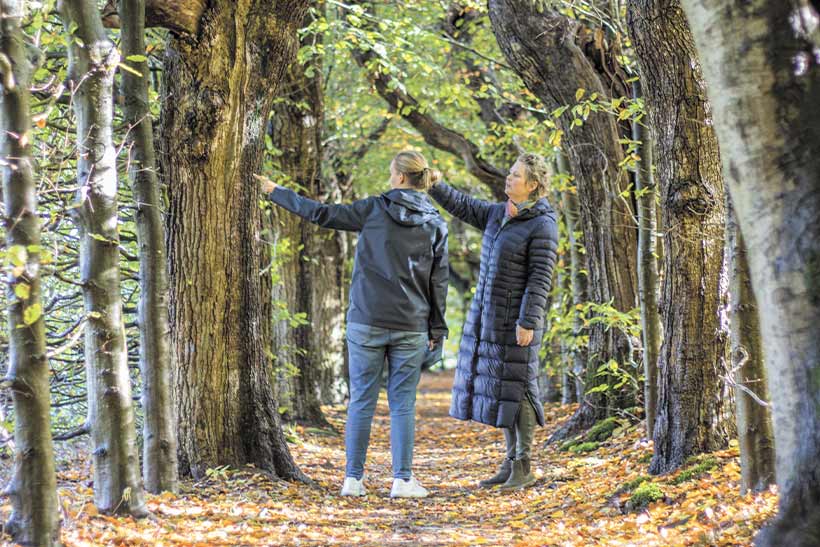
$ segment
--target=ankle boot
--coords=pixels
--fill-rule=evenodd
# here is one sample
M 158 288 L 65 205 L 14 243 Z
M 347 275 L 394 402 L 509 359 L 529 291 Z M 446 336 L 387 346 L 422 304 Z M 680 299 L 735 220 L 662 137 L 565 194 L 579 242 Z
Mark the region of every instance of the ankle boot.
M 497 473 L 493 477 L 479 481 L 479 486 L 483 488 L 490 488 L 494 486 L 504 484 L 509 478 L 511 474 L 512 464 L 513 464 L 512 460 L 505 458 L 501 464 Z
M 513 461 L 512 470 L 509 479 L 499 488 L 502 490 L 512 490 L 521 489 L 532 485 L 537 480 L 531 471 L 530 458 L 521 458 L 523 459 Z

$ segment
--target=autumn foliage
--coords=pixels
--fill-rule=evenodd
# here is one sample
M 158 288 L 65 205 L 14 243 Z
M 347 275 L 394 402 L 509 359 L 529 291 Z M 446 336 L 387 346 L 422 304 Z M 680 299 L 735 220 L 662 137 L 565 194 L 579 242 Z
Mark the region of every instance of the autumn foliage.
M 739 495 L 740 468 L 737 447 L 698 458 L 671 475 L 651 477 L 646 473 L 652 445 L 642 439 L 643 428 L 624 421 L 611 437 L 589 452 L 564 450 L 559 446 L 539 448 L 533 453 L 538 481 L 533 488 L 511 494 L 475 489 L 477 481 L 493 471 L 503 447 L 500 430 L 448 418 L 451 373 L 427 374 L 420 385 L 414 472 L 432 494 L 425 500 L 390 500 L 391 486 L 387 406 L 384 396 L 379 403 L 366 470 L 367 496 L 363 499 L 339 497 L 345 452 L 343 446 L 344 406 L 326 407 L 328 417 L 338 432 L 300 427 L 290 430 L 290 447 L 301 468 L 316 482 L 313 486 L 273 480 L 253 469 L 212 469 L 202 481 L 183 483 L 180 495 L 148 496 L 151 518 L 138 520 L 100 515 L 94 507 L 87 456 L 77 453 L 78 459 L 62 463 L 58 476 L 63 518 L 63 539 L 67 547 L 110 546 L 194 547 L 217 546 L 353 545 L 364 546 L 398 545 L 601 546 L 750 545 L 753 535 L 776 510 L 777 493 Z M 547 426 L 537 432 L 536 447 L 542 446 L 551 431 L 575 409 L 572 405 L 546 405 Z M 640 497 L 659 493 L 660 498 L 643 506 Z

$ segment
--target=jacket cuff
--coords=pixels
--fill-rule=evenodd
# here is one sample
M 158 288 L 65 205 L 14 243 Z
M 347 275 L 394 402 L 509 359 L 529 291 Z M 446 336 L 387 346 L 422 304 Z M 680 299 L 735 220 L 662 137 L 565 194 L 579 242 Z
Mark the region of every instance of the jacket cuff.
M 525 329 L 531 330 L 535 330 L 537 326 L 536 322 L 529 319 L 525 317 L 526 318 L 521 318 L 517 320 L 517 325 Z

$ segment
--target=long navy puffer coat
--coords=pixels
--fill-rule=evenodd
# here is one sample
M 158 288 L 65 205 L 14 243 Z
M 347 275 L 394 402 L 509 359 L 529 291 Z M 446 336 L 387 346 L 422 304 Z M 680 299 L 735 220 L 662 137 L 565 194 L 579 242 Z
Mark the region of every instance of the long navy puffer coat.
M 451 401 L 450 415 L 461 420 L 472 420 L 492 426 L 513 428 L 522 402 L 529 398 L 535 406 L 539 425 L 544 425 L 543 409 L 539 401 L 537 379 L 539 364 L 538 354 L 543 333 L 548 295 L 550 291 L 558 241 L 556 214 L 544 197 L 540 199 L 531 207 L 522 211 L 501 227 L 506 211 L 506 203 L 491 203 L 473 198 L 440 182 L 430 190 L 430 195 L 451 214 L 483 231 L 480 271 L 476 292 L 463 328 Z M 530 346 L 518 346 L 516 340 L 516 324 L 535 331 Z

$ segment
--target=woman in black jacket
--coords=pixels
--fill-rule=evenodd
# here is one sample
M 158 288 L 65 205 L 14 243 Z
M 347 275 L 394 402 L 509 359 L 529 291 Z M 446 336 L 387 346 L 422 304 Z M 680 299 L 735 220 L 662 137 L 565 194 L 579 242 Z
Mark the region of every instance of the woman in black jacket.
M 483 232 L 479 279 L 471 306 L 463 328 L 452 395 L 450 414 L 457 419 L 472 420 L 504 429 L 506 444 L 506 455 L 496 476 L 480 482 L 481 487 L 500 485 L 505 489 L 523 488 L 535 482 L 530 463 L 530 453 L 535 424 L 544 425 L 543 409 L 539 401 L 537 381 L 540 345 L 558 242 L 556 215 L 544 196 L 548 187 L 548 173 L 545 159 L 535 154 L 522 154 L 507 175 L 505 191 L 510 200 L 502 203 L 491 203 L 473 198 L 440 182 L 430 189 L 431 196 L 450 213 Z
M 445 304 L 448 284 L 447 225 L 424 191 L 440 175 L 429 168 L 422 154 L 407 150 L 398 154 L 390 164 L 390 191 L 345 205 L 324 204 L 303 197 L 262 177 L 262 188 L 272 202 L 309 221 L 327 228 L 359 232 L 350 290 L 350 302 L 347 318 L 347 336 L 350 366 L 350 398 L 345 435 L 347 465 L 342 495 L 364 496 L 363 473 L 372 420 L 378 397 L 384 363 L 388 361 L 388 396 L 391 418 L 391 447 L 394 479 L 390 497 L 425 497 L 429 493 L 412 477 L 411 468 L 413 451 L 416 389 L 425 352 L 441 344 L 448 331 L 445 322 Z

